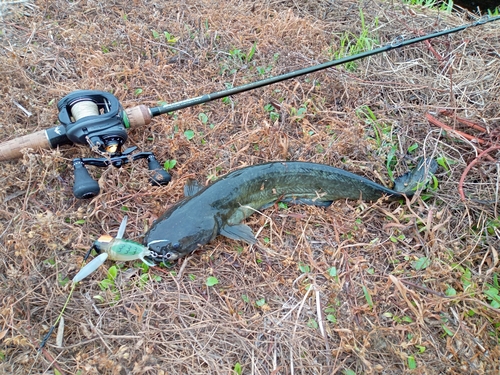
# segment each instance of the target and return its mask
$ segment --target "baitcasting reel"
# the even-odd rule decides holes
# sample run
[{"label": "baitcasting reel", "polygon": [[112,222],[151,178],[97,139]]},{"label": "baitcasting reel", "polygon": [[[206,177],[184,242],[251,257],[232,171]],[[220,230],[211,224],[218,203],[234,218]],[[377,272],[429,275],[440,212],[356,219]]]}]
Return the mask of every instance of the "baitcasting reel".
[{"label": "baitcasting reel", "polygon": [[131,155],[138,147],[131,147],[122,152],[122,147],[128,138],[126,128],[130,127],[129,115],[124,111],[117,98],[113,95],[106,92],[86,90],[72,92],[58,102],[59,115],[58,119],[61,125],[47,130],[46,134],[51,147],[69,143],[88,144],[92,150],[101,155],[101,158],[78,158],[73,160],[74,172],[75,179],[73,189],[74,195],[78,198],[90,198],[96,196],[100,189],[98,183],[89,174],[85,166],[90,165],[98,167],[106,167],[110,165],[119,168],[131,161],[147,158],[149,170],[153,171],[151,181],[153,185],[163,185],[168,183],[171,177],[161,166],[152,152],[141,152]]}]

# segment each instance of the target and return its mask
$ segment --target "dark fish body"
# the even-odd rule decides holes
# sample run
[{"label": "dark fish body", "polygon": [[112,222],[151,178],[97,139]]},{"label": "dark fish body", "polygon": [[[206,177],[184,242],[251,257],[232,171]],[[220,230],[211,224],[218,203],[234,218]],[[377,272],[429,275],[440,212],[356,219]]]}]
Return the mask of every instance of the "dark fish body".
[{"label": "dark fish body", "polygon": [[368,179],[346,171],[326,165],[313,163],[285,161],[267,163],[238,169],[222,177],[212,184],[193,193],[168,209],[152,226],[145,236],[144,243],[153,253],[152,258],[156,260],[173,260],[186,255],[193,251],[199,246],[209,242],[219,234],[234,239],[242,240],[251,244],[257,242],[250,228],[241,222],[256,211],[268,207],[278,201],[320,205],[326,206],[339,199],[362,199],[366,201],[374,201],[384,196],[394,199],[412,195],[416,185],[424,180],[430,170],[435,171],[435,164],[424,162],[412,172],[408,173],[396,180],[395,190],[389,189]]}]

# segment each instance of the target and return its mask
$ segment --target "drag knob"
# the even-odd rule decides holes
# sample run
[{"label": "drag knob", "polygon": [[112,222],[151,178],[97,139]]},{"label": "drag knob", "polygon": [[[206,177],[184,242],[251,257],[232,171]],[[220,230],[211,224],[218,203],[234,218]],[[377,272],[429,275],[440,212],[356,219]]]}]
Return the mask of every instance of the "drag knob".
[{"label": "drag knob", "polygon": [[98,182],[93,179],[88,172],[83,163],[80,159],[73,160],[74,172],[74,181],[73,192],[76,198],[83,199],[87,199],[92,198],[98,195],[100,190]]}]

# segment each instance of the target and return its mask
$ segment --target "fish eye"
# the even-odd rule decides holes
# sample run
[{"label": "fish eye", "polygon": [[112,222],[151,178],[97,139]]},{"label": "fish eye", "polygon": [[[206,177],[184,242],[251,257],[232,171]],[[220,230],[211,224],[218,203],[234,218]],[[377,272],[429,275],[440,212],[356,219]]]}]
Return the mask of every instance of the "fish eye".
[{"label": "fish eye", "polygon": [[164,255],[166,257],[164,258],[170,259],[172,255],[172,253],[168,252]]}]

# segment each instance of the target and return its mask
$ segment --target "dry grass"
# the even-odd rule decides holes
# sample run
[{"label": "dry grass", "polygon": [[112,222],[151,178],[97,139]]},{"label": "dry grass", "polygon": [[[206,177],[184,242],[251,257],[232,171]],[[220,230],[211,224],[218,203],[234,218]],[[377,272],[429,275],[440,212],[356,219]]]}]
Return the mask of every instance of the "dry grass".
[{"label": "dry grass", "polygon": [[[354,73],[340,67],[235,96],[229,104],[214,102],[155,119],[149,127],[131,129],[128,144],[154,151],[160,160],[177,159],[171,185],[152,189],[143,164],[100,172],[103,193],[89,202],[73,199],[70,159],[91,154],[84,146],[26,153],[22,160],[0,164],[0,257],[0,372],[12,374],[43,373],[96,374],[231,374],[238,362],[246,374],[332,374],[351,369],[354,373],[499,374],[499,310],[492,307],[485,293],[499,271],[498,154],[476,165],[469,174],[464,187],[470,201],[460,202],[457,187],[463,169],[477,156],[475,145],[430,125],[424,115],[443,108],[486,127],[492,137],[498,130],[500,107],[500,29],[497,22],[429,42],[442,60],[422,43],[360,61]],[[187,0],[183,2],[81,2],[41,0],[2,6],[0,65],[1,106],[0,139],[5,140],[51,126],[57,122],[56,101],[75,89],[112,90],[126,108],[139,104],[155,106],[159,100],[172,102],[223,89],[226,82],[238,85],[260,79],[256,67],[268,68],[267,77],[329,60],[345,32],[361,33],[359,7],[348,1],[225,1]],[[60,281],[75,274],[91,242],[104,232],[114,234],[127,208],[129,217],[128,237],[137,239],[166,207],[180,199],[185,181],[192,176],[204,181],[244,165],[279,159],[315,161],[338,166],[386,183],[385,157],[394,144],[397,148],[396,174],[405,172],[414,157],[424,154],[448,159],[451,169],[438,172],[439,187],[426,201],[419,198],[405,204],[338,202],[327,209],[304,206],[268,210],[247,220],[259,235],[261,245],[253,248],[221,237],[172,269],[152,268],[142,279],[139,264],[122,264],[114,292],[98,287],[112,261],[79,286],[65,314],[66,330],[62,349],[51,338],[42,354],[35,353],[40,341],[59,313],[69,289]],[[382,45],[401,35],[410,36],[468,23],[468,14],[446,14],[394,4],[368,1],[360,3],[371,35]],[[386,128],[381,144],[375,142],[374,128],[359,112],[364,105],[374,111],[377,126]],[[258,49],[250,63],[231,57],[230,50],[249,51],[255,41]],[[151,30],[167,31],[179,39],[174,45],[153,37]],[[263,106],[276,102],[280,120],[272,121]],[[457,129],[488,138],[454,122],[452,118],[440,118]],[[431,261],[427,268],[416,269],[414,262],[425,256]],[[304,104],[308,110],[302,119],[289,115]],[[220,283],[210,288],[204,285],[208,276],[215,276]],[[188,142],[182,132],[192,128],[196,137]],[[197,119],[201,112],[207,115],[212,128]],[[34,113],[29,118],[12,100]],[[417,369],[409,370],[409,357],[415,358]],[[415,155],[407,155],[407,148],[417,143]]]}]

